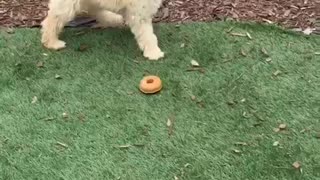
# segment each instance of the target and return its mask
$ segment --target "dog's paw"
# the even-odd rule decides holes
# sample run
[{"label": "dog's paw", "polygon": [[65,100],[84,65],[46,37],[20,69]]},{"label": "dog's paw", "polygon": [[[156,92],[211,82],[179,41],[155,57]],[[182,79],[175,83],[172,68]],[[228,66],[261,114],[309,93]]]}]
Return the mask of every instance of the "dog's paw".
[{"label": "dog's paw", "polygon": [[60,40],[55,40],[57,41],[53,41],[46,43],[44,43],[44,46],[49,49],[56,50],[60,50],[65,48],[66,47],[66,43],[65,42]]},{"label": "dog's paw", "polygon": [[164,57],[164,53],[158,48],[153,48],[155,49],[146,49],[144,52],[144,57],[148,58],[150,60],[159,60],[159,59]]}]

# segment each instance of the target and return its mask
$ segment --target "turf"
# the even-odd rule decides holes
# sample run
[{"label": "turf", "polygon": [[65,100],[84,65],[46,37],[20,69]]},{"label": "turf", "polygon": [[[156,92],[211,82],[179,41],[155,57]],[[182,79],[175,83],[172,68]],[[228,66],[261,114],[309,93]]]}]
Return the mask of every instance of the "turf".
[{"label": "turf", "polygon": [[[62,38],[68,42],[68,48],[62,51],[54,52],[42,48],[39,42],[39,29],[17,29],[14,34],[2,34],[0,40],[0,179],[10,180],[27,179],[95,179],[161,180],[176,179],[204,180],[211,179],[268,179],[272,180],[287,179],[316,179],[320,177],[320,135],[320,56],[315,52],[319,52],[320,36],[304,36],[286,31],[274,26],[265,26],[254,24],[241,24],[220,22],[207,24],[199,23],[178,26],[174,25],[156,25],[156,31],[162,48],[166,53],[166,58],[156,62],[147,61],[143,58],[129,30],[125,29],[93,30],[84,29],[66,30]],[[146,74],[159,75],[163,81],[164,87],[161,93],[149,96],[141,94],[138,89],[139,80]],[[198,71],[188,71],[192,59],[197,60],[204,70]],[[233,27],[231,33],[244,33],[249,32],[252,38],[231,35],[228,31]],[[283,122],[288,127],[278,133],[273,130]],[[173,124],[173,133],[169,135],[168,118]],[[301,162],[301,169],[296,169],[291,166],[296,161]],[[37,67],[38,62],[44,62],[44,68]],[[37,101],[31,102],[36,95]],[[62,113],[67,113],[68,117],[64,117]],[[279,145],[273,143],[278,141]]]}]

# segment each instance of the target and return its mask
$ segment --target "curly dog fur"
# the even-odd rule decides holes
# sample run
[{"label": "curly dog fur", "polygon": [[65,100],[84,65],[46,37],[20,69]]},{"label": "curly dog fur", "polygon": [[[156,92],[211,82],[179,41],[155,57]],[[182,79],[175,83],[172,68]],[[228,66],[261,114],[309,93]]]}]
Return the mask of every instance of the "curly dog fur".
[{"label": "curly dog fur", "polygon": [[152,20],[153,15],[157,12],[158,8],[161,6],[162,0],[50,0],[48,15],[42,23],[42,44],[47,48],[57,50],[65,48],[66,44],[65,42],[59,39],[59,35],[67,23],[75,18],[76,15],[87,14],[96,18],[100,27],[120,26],[125,23],[129,26],[137,41],[137,42],[145,57],[151,60],[156,60],[165,56],[158,46],[158,41],[156,36],[153,31]]}]

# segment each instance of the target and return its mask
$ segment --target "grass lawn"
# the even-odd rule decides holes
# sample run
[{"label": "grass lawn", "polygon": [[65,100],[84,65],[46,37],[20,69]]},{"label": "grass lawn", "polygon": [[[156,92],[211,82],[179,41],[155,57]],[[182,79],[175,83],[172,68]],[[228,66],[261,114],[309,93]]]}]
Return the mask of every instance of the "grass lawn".
[{"label": "grass lawn", "polygon": [[[153,180],[187,179],[191,180],[224,179],[228,180],[261,179],[316,179],[320,177],[320,56],[315,52],[320,52],[320,36],[303,36],[273,27],[250,24],[238,24],[221,22],[208,24],[196,23],[177,27],[173,25],[157,25],[156,29],[162,49],[166,52],[166,59],[153,62],[145,60],[142,56],[131,33],[127,29],[89,30],[84,29],[66,30],[62,37],[68,44],[68,48],[57,53],[45,49],[39,44],[39,29],[19,29],[13,34],[0,34],[0,179],[8,180],[45,179],[86,180],[90,179]],[[137,87],[144,74],[152,74],[159,75],[163,81],[164,87],[160,94],[149,96],[141,94]],[[204,68],[200,71],[187,71],[193,58]],[[253,39],[226,32],[233,26],[231,33],[250,33]],[[296,161],[300,162],[301,168],[296,169],[291,165]],[[280,123],[286,125],[285,129],[275,132]],[[168,118],[174,126],[167,127]],[[44,62],[44,67],[38,67],[40,62]]]}]

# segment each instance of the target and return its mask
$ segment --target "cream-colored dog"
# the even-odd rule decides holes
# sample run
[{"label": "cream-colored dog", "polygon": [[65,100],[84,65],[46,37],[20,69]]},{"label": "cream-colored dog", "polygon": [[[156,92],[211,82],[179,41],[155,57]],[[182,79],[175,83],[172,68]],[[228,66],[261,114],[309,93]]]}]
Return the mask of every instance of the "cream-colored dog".
[{"label": "cream-colored dog", "polygon": [[158,46],[158,41],[156,36],[153,31],[152,20],[153,15],[157,12],[158,8],[161,6],[162,0],[50,0],[48,15],[42,23],[42,43],[47,48],[57,50],[65,48],[66,44],[64,41],[59,40],[59,35],[67,23],[75,18],[76,15],[87,14],[96,18],[100,27],[106,27],[123,25],[125,23],[129,26],[137,41],[140,48],[143,52],[145,57],[151,60],[157,60],[165,55]]}]

